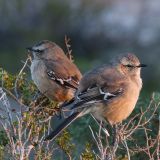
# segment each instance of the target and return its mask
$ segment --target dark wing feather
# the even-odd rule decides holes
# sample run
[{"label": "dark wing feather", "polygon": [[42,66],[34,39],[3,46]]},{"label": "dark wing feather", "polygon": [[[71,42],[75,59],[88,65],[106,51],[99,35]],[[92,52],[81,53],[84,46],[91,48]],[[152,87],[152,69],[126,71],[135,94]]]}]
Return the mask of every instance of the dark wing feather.
[{"label": "dark wing feather", "polygon": [[81,112],[76,112],[74,113],[66,119],[63,121],[65,122],[63,122],[52,132],[47,136],[45,137],[44,141],[45,141],[49,140],[54,139],[66,128],[74,121],[76,120],[80,113]]},{"label": "dark wing feather", "polygon": [[[88,104],[87,103],[89,104],[98,102],[103,101],[107,101],[118,96],[123,93],[122,89],[121,88],[111,93],[107,92],[105,92],[99,87],[93,87],[95,88],[90,88],[86,91],[82,93],[81,93],[76,97],[77,99],[74,103],[74,104],[71,108],[71,109],[80,108],[78,107],[83,108],[83,103],[84,104]],[[87,106],[85,105],[84,105],[85,108]]]},{"label": "dark wing feather", "polygon": [[79,84],[79,79],[77,75],[72,75],[68,68],[68,66],[63,64],[63,61],[62,63],[60,62],[57,63],[56,61],[47,60],[46,64],[47,70],[47,74],[50,79],[54,81],[58,84],[66,88],[68,88],[77,89]]}]

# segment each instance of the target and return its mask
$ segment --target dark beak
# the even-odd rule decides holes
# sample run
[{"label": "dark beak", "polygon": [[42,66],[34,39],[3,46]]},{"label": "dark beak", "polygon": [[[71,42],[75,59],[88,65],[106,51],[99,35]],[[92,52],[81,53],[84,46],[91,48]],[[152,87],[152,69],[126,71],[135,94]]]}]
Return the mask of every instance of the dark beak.
[{"label": "dark beak", "polygon": [[139,68],[146,67],[148,66],[144,64],[139,64],[137,67]]}]

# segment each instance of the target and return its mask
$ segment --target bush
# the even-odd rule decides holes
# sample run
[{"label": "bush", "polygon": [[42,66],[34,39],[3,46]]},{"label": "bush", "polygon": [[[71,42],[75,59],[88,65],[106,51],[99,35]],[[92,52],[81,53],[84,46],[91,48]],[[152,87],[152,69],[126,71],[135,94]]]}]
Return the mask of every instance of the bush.
[{"label": "bush", "polygon": [[[85,117],[70,128],[72,133],[65,131],[54,141],[46,142],[42,141],[51,129],[51,117],[56,116],[60,109],[59,108],[58,104],[50,100],[46,97],[40,94],[34,84],[28,77],[27,73],[25,71],[30,60],[28,57],[27,59],[18,75],[12,75],[0,68],[0,79],[1,83],[0,94],[1,110],[0,117],[0,121],[2,125],[0,133],[0,153],[1,159],[5,159],[4,155],[10,155],[10,159],[43,159],[47,160],[54,159],[60,159],[61,155],[65,159],[74,159],[91,160],[95,159],[100,160],[113,159],[115,158],[120,160],[131,159],[160,159],[159,155],[160,141],[160,121],[159,117],[160,109],[159,105],[160,103],[160,94],[156,93],[152,95],[152,97],[145,102],[144,100],[140,100],[136,108],[129,118],[121,124],[112,127],[107,124],[106,128],[110,136],[104,132],[101,125],[96,127],[93,119],[86,124],[86,117]],[[94,124],[89,126],[90,132],[84,132],[84,127],[88,128],[88,124]],[[16,103],[16,110],[11,106],[14,100]],[[88,134],[89,138],[83,139],[83,135],[80,133],[84,133],[85,138]],[[76,143],[76,137],[82,142]],[[83,122],[83,128],[80,127]],[[83,147],[80,149],[80,144]]]}]

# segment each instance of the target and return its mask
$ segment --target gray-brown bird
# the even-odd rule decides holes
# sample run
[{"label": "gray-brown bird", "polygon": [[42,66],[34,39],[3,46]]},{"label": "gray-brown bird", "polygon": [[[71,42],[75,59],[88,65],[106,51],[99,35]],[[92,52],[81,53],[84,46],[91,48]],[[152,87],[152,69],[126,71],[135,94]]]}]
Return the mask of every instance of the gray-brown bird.
[{"label": "gray-brown bird", "polygon": [[68,101],[74,97],[74,94],[79,84],[79,82],[82,76],[79,70],[75,64],[73,64],[71,60],[67,57],[62,49],[55,43],[47,40],[43,40],[32,47],[27,48],[29,52],[33,53],[33,60],[31,64],[31,75],[33,80],[40,92],[47,96],[49,98],[55,101],[59,102],[63,102]]},{"label": "gray-brown bird", "polygon": [[140,76],[141,67],[145,67],[146,65],[141,64],[138,58],[133,54],[127,54],[114,59],[111,64],[102,66],[92,70],[85,74],[81,81],[75,96],[68,104],[66,107],[68,107],[72,110],[72,114],[56,129],[48,135],[45,139],[46,140],[54,139],[58,134],[62,131],[72,122],[76,119],[86,114],[90,113],[99,121],[108,121],[112,125],[120,122],[125,119],[130,115],[134,108],[138,99],[142,85],[142,80]]}]

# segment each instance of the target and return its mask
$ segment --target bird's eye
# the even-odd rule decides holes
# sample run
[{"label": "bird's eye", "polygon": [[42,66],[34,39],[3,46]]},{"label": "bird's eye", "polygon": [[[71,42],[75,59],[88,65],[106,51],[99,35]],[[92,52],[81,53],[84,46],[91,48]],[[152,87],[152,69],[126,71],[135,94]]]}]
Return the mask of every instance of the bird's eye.
[{"label": "bird's eye", "polygon": [[135,66],[129,64],[124,66],[127,66],[125,67],[131,68]]},{"label": "bird's eye", "polygon": [[37,50],[33,50],[38,53],[42,53],[43,51],[44,50],[36,49]]}]

